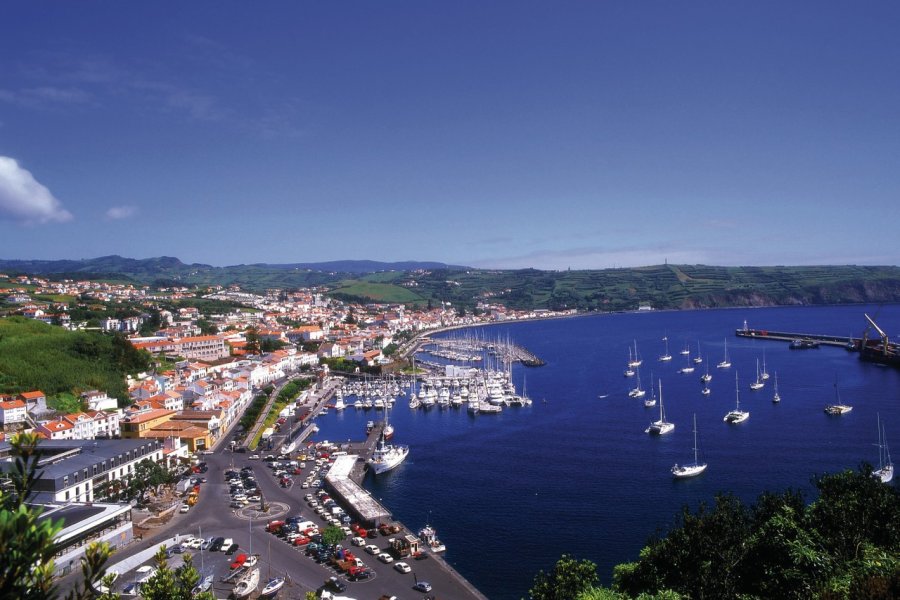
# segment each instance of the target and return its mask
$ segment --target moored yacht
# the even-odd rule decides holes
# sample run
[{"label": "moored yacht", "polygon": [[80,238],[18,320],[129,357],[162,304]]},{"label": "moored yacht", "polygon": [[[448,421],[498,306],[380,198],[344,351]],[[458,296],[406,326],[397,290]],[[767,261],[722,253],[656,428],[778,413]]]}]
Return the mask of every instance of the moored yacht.
[{"label": "moored yacht", "polygon": [[377,475],[393,469],[403,462],[408,454],[409,448],[405,446],[387,444],[382,435],[380,442],[367,462],[369,466]]},{"label": "moored yacht", "polygon": [[707,467],[707,463],[699,463],[698,458],[698,444],[696,418],[696,412],[693,417],[694,432],[694,444],[693,448],[694,454],[694,459],[693,463],[685,465],[680,465],[676,464],[672,467],[671,472],[675,478],[689,478],[700,474],[705,471]]},{"label": "moored yacht", "polygon": [[874,477],[883,483],[888,483],[892,480],[894,472],[894,467],[890,456],[883,425],[880,421],[880,413],[877,416],[878,421],[879,437],[878,448],[879,446],[879,468],[871,473]]},{"label": "moored yacht", "polygon": [[741,411],[739,403],[739,395],[738,376],[736,372],[735,376],[736,386],[736,406],[734,410],[728,412],[723,419],[726,423],[737,424],[745,421],[749,418],[750,414],[748,411]]},{"label": "moored yacht", "polygon": [[666,421],[663,401],[661,379],[659,382],[659,396],[660,416],[659,420],[652,422],[644,432],[655,435],[662,435],[671,432],[675,427],[674,423]]}]

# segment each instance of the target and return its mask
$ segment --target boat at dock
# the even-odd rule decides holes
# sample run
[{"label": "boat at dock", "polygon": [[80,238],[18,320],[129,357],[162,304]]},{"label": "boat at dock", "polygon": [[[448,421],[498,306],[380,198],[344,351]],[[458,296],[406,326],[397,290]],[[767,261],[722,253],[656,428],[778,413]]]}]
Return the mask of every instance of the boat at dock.
[{"label": "boat at dock", "polygon": [[427,525],[418,531],[418,536],[432,552],[437,553],[444,552],[446,549],[445,545],[437,538],[436,530],[430,525]]},{"label": "boat at dock", "polygon": [[379,443],[368,460],[367,463],[376,475],[392,470],[402,463],[406,458],[410,449],[406,446],[388,444],[382,435]]}]

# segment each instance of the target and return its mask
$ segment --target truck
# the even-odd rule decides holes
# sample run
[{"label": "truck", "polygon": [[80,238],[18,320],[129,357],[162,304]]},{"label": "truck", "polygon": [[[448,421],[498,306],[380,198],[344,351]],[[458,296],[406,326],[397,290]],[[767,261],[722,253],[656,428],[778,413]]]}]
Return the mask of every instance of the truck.
[{"label": "truck", "polygon": [[199,498],[200,489],[200,485],[195,485],[193,489],[189,493],[186,502],[187,505],[192,507],[196,504]]},{"label": "truck", "polygon": [[274,429],[272,427],[268,427],[262,432],[261,436],[261,440],[267,440],[272,437],[274,433]]},{"label": "truck", "polygon": [[419,545],[420,541],[418,537],[408,534],[401,538],[392,538],[390,542],[390,547],[395,556],[399,558],[405,558],[417,554],[420,550]]},{"label": "truck", "polygon": [[400,525],[396,523],[386,523],[378,526],[378,530],[382,536],[387,536],[398,533],[401,531]]}]

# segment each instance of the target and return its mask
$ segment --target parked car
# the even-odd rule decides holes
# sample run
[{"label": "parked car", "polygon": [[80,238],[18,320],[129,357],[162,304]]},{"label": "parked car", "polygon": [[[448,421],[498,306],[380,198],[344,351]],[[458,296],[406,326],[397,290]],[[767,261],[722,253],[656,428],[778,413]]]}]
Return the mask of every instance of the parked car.
[{"label": "parked car", "polygon": [[250,460],[259,460],[260,457],[259,454],[252,454],[247,458]]},{"label": "parked car", "polygon": [[325,581],[325,588],[337,592],[342,592],[346,590],[346,584],[342,583],[337,577],[333,576]]},{"label": "parked car", "polygon": [[223,545],[226,538],[220,537],[215,537],[212,541],[209,547],[209,552],[214,552],[221,551]]},{"label": "parked car", "polygon": [[364,550],[368,553],[372,555],[376,555],[380,553],[381,551],[379,547],[373,544],[370,544],[365,546]]},{"label": "parked car", "polygon": [[411,573],[411,567],[405,562],[398,562],[394,564],[394,568],[401,573]]},{"label": "parked car", "polygon": [[431,592],[432,588],[431,584],[426,581],[418,581],[413,587],[414,590],[421,592]]},{"label": "parked car", "polygon": [[231,546],[234,542],[235,541],[231,538],[224,538],[222,542],[221,550],[224,551]]},{"label": "parked car", "polygon": [[238,550],[239,546],[239,544],[235,543],[230,544],[225,550],[225,554],[228,556],[232,555]]},{"label": "parked car", "polygon": [[383,552],[377,556],[378,560],[386,564],[389,564],[393,562],[393,557],[389,554],[385,552]]},{"label": "parked car", "polygon": [[180,513],[186,513],[189,511],[190,507],[188,504],[182,504],[179,510]]}]

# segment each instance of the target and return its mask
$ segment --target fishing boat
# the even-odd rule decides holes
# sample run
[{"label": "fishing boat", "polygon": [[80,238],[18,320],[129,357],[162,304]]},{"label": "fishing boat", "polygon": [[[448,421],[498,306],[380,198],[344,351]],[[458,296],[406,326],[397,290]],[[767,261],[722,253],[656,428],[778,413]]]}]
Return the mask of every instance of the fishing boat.
[{"label": "fishing boat", "polygon": [[723,419],[726,423],[735,424],[741,423],[745,421],[749,418],[750,414],[748,411],[741,411],[739,404],[739,393],[738,376],[736,372],[735,376],[736,386],[736,406],[734,410],[728,412]]},{"label": "fishing boat", "polygon": [[756,364],[756,368],[757,376],[755,381],[750,383],[750,389],[755,391],[763,388],[765,384],[762,378],[761,378],[759,365],[759,361],[757,358]]},{"label": "fishing boat", "polygon": [[879,451],[879,468],[872,473],[873,477],[879,480],[883,483],[890,483],[893,477],[894,469],[889,452],[883,425],[880,421],[880,414],[878,414],[878,430],[879,439],[878,443]]},{"label": "fishing boat", "polygon": [[285,583],[285,579],[282,577],[276,577],[268,580],[260,593],[259,598],[270,598],[275,596],[281,590]]},{"label": "fishing boat", "polygon": [[724,353],[724,357],[722,361],[717,364],[717,368],[723,369],[731,367],[731,363],[729,360],[727,350],[727,337],[725,340]]},{"label": "fishing boat", "polygon": [[258,586],[260,577],[260,570],[257,568],[253,568],[235,584],[232,590],[232,595],[236,600],[240,600],[248,597],[255,591]]},{"label": "fishing boat", "polygon": [[682,465],[675,464],[671,470],[672,473],[675,478],[687,478],[696,476],[705,471],[707,467],[707,463],[699,463],[698,458],[698,435],[696,421],[696,412],[693,417],[693,422],[694,444],[693,448],[694,454],[694,460],[692,464]]},{"label": "fishing boat", "polygon": [[433,552],[438,553],[445,551],[446,549],[445,545],[437,538],[436,530],[430,525],[427,525],[418,531],[418,536]]},{"label": "fishing boat", "polygon": [[369,466],[377,475],[391,470],[395,468],[404,461],[408,454],[409,448],[405,446],[387,444],[383,436],[382,436],[378,445],[367,462]]},{"label": "fishing boat", "polygon": [[774,384],[774,394],[772,400],[773,403],[779,403],[781,400],[780,395],[778,391],[778,383],[777,372],[775,373]]},{"label": "fishing boat", "polygon": [[662,362],[667,362],[672,360],[672,356],[669,354],[668,345],[668,337],[666,336],[662,339],[665,343],[665,349],[664,354],[660,356],[658,360]]},{"label": "fishing boat", "polygon": [[662,435],[673,431],[675,427],[674,423],[666,421],[663,401],[661,379],[659,382],[659,396],[660,416],[659,420],[652,422],[644,432],[655,435]]},{"label": "fishing boat", "polygon": [[826,405],[825,410],[824,408],[826,414],[835,416],[849,413],[853,408],[852,406],[842,403],[841,400],[837,383],[836,381],[834,385],[836,402],[833,404]]}]

